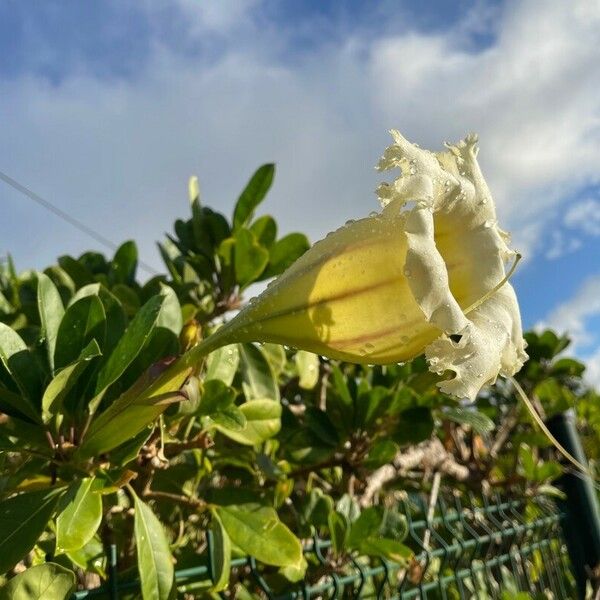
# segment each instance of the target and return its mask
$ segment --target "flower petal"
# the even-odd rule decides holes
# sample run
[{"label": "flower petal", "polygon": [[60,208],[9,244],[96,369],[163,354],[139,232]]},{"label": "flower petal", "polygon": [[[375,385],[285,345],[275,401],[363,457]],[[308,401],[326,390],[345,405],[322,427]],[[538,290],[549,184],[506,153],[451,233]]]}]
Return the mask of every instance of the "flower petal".
[{"label": "flower petal", "polygon": [[[414,200],[416,207],[406,211],[405,231],[408,245],[404,271],[414,298],[428,321],[443,332],[440,338],[431,343],[425,351],[432,371],[440,374],[450,370],[455,372],[455,378],[438,384],[442,390],[457,396],[473,398],[485,382],[496,380],[498,373],[513,375],[526,358],[518,306],[512,287],[505,285],[477,309],[465,315],[466,308],[490,293],[505,277],[505,261],[516,254],[507,246],[508,235],[497,227],[495,207],[477,161],[477,136],[470,135],[456,145],[448,145],[448,152],[433,153],[411,144],[396,131],[391,131],[395,143],[385,153],[379,165],[381,169],[400,167],[403,173],[391,185],[378,187],[380,202],[389,206],[403,206]],[[450,336],[461,335],[459,343],[452,341]]]},{"label": "flower petal", "polygon": [[474,399],[483,385],[494,383],[498,375],[511,376],[521,368],[528,355],[524,351],[525,344],[522,335],[518,305],[514,291],[510,283],[505,285],[469,315],[470,321],[461,336],[460,341],[456,342],[444,334],[428,346],[425,353],[431,370],[439,374],[449,371],[454,371],[455,377],[438,384],[442,391],[460,398]]}]

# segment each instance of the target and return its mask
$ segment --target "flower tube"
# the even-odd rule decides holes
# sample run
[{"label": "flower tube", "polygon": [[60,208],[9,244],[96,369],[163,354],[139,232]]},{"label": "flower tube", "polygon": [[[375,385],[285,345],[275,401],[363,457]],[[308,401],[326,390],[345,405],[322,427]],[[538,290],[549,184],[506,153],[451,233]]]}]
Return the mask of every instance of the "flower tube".
[{"label": "flower tube", "polygon": [[360,220],[350,222],[318,242],[223,327],[185,356],[183,363],[190,364],[209,351],[224,344],[247,341],[280,343],[350,362],[380,364],[406,361],[424,353],[432,372],[449,376],[438,384],[441,390],[457,397],[473,399],[484,384],[494,382],[498,375],[513,376],[527,359],[518,304],[512,286],[506,282],[506,263],[517,256],[508,246],[509,236],[497,226],[494,202],[477,162],[477,138],[473,135],[437,154],[409,143],[398,131],[392,130],[393,143],[386,150],[377,168],[381,170],[400,168],[400,174],[391,184],[383,183],[377,190],[383,210]]}]

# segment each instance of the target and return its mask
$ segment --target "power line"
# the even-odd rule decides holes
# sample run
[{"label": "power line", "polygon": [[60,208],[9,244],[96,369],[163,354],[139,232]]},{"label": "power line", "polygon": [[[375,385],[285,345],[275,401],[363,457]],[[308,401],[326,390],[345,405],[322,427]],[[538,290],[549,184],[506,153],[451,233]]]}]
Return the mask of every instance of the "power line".
[{"label": "power line", "polygon": [[[102,245],[114,251],[118,249],[118,245],[76,218],[72,216],[43,198],[28,188],[1,171],[0,172],[0,179],[13,188],[66,222],[95,240]],[[140,259],[138,259],[139,266],[148,273],[152,275],[160,274],[151,266]]]}]

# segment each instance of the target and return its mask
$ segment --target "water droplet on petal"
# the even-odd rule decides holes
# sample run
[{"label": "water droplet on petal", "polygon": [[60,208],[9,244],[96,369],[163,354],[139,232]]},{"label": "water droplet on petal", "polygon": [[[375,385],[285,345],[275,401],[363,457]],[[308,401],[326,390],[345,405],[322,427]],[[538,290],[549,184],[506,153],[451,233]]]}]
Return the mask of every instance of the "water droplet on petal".
[{"label": "water droplet on petal", "polygon": [[404,274],[407,278],[411,277],[412,272],[411,271],[409,268],[405,268],[404,270]]}]

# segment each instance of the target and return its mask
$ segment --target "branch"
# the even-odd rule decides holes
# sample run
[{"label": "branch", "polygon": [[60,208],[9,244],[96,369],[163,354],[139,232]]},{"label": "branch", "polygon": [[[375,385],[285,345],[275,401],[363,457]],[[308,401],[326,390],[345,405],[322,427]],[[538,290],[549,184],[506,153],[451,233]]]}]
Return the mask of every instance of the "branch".
[{"label": "branch", "polygon": [[463,482],[469,478],[470,472],[467,467],[457,462],[453,455],[446,451],[438,437],[428,440],[397,454],[392,463],[384,465],[376,470],[367,478],[365,491],[360,501],[361,506],[365,507],[371,505],[374,497],[385,484],[399,477],[404,477],[411,471],[418,468],[423,470],[436,471]]}]

